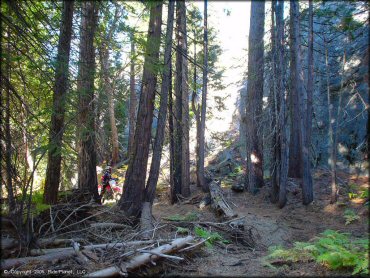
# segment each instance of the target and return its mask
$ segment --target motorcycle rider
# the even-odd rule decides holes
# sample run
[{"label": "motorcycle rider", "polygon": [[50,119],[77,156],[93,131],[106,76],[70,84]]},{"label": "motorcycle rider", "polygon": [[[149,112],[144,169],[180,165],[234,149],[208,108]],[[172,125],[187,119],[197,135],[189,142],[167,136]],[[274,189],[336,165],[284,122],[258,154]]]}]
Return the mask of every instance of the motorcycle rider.
[{"label": "motorcycle rider", "polygon": [[101,179],[102,184],[102,188],[100,196],[100,198],[101,200],[104,194],[106,189],[106,188],[109,184],[109,182],[112,178],[111,173],[112,173],[112,169],[111,166],[108,165],[105,170],[104,174]]}]

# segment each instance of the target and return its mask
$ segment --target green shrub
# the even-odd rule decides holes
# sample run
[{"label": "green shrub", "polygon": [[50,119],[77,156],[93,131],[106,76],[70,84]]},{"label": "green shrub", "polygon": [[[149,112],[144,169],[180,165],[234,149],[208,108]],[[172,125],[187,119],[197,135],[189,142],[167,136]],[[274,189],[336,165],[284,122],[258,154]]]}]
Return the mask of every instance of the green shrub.
[{"label": "green shrub", "polygon": [[182,221],[189,222],[198,220],[198,215],[194,212],[190,212],[185,215],[181,215],[177,214],[166,217],[163,217],[164,220],[173,221]]},{"label": "green shrub", "polygon": [[360,218],[354,211],[350,209],[346,209],[344,212],[343,217],[344,215],[345,221],[346,219],[345,225],[349,225],[350,224],[354,221],[360,219]]},{"label": "green shrub", "polygon": [[312,242],[296,242],[293,248],[285,249],[281,246],[270,248],[270,254],[264,258],[265,262],[265,265],[270,265],[276,262],[276,258],[281,262],[299,262],[313,260],[326,266],[330,269],[351,269],[353,274],[369,274],[368,251],[369,242],[368,238],[353,240],[350,239],[348,233],[342,233],[331,230],[326,230]]},{"label": "green shrub", "polygon": [[[41,191],[34,191],[32,194],[31,207],[31,211],[32,213],[37,215],[44,211],[49,209],[50,207],[50,205],[44,203],[43,200],[43,191],[39,190]],[[22,195],[18,196],[17,195],[17,200],[20,201],[23,199]],[[25,201],[27,204],[29,199],[29,194],[27,194]]]},{"label": "green shrub", "polygon": [[205,243],[205,244],[208,248],[212,248],[213,244],[216,242],[229,243],[229,241],[224,239],[219,233],[215,232],[210,232],[207,230],[203,228],[199,227],[195,227],[194,230],[195,234],[200,237],[204,239],[207,239]]}]

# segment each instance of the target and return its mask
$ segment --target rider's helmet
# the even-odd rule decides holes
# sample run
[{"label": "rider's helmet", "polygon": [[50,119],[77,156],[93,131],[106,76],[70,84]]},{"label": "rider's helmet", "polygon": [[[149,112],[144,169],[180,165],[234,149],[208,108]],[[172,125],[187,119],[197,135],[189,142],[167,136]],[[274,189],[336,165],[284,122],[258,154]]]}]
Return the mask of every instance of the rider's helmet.
[{"label": "rider's helmet", "polygon": [[105,172],[111,173],[112,171],[112,169],[110,165],[108,165],[105,170]]}]

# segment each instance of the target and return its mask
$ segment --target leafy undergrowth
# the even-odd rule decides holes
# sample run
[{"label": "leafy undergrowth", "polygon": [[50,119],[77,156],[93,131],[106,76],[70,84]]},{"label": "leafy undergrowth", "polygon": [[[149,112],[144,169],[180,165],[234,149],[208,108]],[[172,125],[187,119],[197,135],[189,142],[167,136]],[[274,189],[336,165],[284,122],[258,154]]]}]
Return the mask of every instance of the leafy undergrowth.
[{"label": "leafy undergrowth", "polygon": [[[50,205],[44,203],[43,198],[43,191],[39,190],[41,191],[35,191],[32,193],[31,206],[31,210],[33,214],[37,215],[44,211],[49,209],[50,207]],[[25,199],[25,201],[27,204],[30,197],[28,193],[27,192]],[[22,195],[21,195],[17,197],[17,199],[20,203],[22,201],[23,197]]]},{"label": "leafy undergrowth", "polygon": [[164,220],[173,221],[186,221],[184,222],[190,221],[194,221],[198,220],[198,215],[194,212],[190,212],[185,215],[181,215],[177,214],[166,217],[163,217]]},{"label": "leafy undergrowth", "polygon": [[344,215],[345,221],[346,219],[345,225],[348,225],[355,221],[360,219],[360,215],[359,217],[354,211],[350,209],[346,209],[344,212],[343,217]]},{"label": "leafy undergrowth", "polygon": [[211,232],[203,228],[199,227],[195,227],[194,230],[195,234],[200,237],[204,239],[206,239],[205,244],[208,248],[212,248],[213,244],[216,242],[229,243],[229,241],[224,239],[219,233],[215,232]]},{"label": "leafy undergrowth", "polygon": [[289,249],[285,249],[280,246],[270,248],[270,254],[264,258],[264,264],[274,268],[273,264],[280,264],[301,262],[314,261],[324,265],[332,270],[343,269],[351,269],[353,275],[358,274],[369,274],[369,259],[368,250],[369,242],[368,238],[364,238],[353,240],[350,239],[350,234],[331,230],[326,230],[317,237],[311,242],[295,242],[294,247]]}]

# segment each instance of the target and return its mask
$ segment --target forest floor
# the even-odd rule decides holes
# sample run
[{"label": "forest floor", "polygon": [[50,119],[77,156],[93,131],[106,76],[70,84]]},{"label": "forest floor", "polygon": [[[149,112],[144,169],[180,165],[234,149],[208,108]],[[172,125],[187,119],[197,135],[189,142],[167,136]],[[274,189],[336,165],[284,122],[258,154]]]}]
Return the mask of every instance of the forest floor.
[{"label": "forest floor", "polygon": [[[368,237],[368,198],[357,198],[359,194],[368,188],[368,178],[351,175],[344,172],[339,172],[340,188],[340,196],[337,204],[330,204],[330,172],[324,169],[314,170],[314,187],[315,201],[308,206],[304,206],[301,201],[301,191],[298,180],[290,179],[288,185],[288,202],[284,208],[280,209],[270,202],[268,195],[269,182],[254,196],[247,192],[238,193],[231,190],[232,184],[240,182],[241,175],[227,174],[217,174],[212,177],[221,181],[222,188],[238,219],[244,219],[244,228],[242,240],[233,238],[224,219],[216,214],[212,206],[199,206],[206,194],[201,192],[195,185],[191,186],[192,196],[174,205],[169,204],[168,188],[164,183],[157,189],[157,197],[153,205],[153,215],[155,219],[155,227],[152,232],[152,243],[142,241],[141,247],[101,247],[92,251],[86,247],[93,244],[105,244],[115,242],[130,242],[141,240],[141,231],[127,224],[127,220],[114,203],[107,203],[102,206],[86,202],[76,202],[77,194],[66,194],[56,206],[35,218],[33,225],[39,239],[49,239],[58,238],[67,239],[63,249],[69,248],[71,239],[80,243],[89,260],[80,262],[79,257],[69,256],[63,259],[42,262],[37,259],[31,263],[15,266],[17,271],[73,270],[74,276],[79,276],[109,267],[131,259],[144,249],[151,248],[163,241],[169,242],[176,238],[185,236],[189,233],[194,235],[196,227],[219,233],[227,242],[223,240],[214,242],[211,247],[202,245],[189,252],[173,254],[185,258],[181,263],[166,258],[155,265],[150,265],[134,270],[132,277],[139,275],[146,276],[156,275],[165,276],[226,276],[230,277],[243,276],[313,276],[350,275],[352,271],[330,271],[325,267],[313,262],[301,262],[273,267],[264,265],[264,257],[269,254],[269,247],[279,245],[291,248],[296,241],[308,241],[328,229],[351,233],[352,237]],[[346,226],[344,215],[345,209],[352,209],[359,218]],[[2,259],[14,258],[20,255],[20,250],[16,247],[1,253]],[[2,225],[2,239],[6,236],[17,238],[16,231],[7,229],[7,225]],[[192,216],[184,221],[184,216]],[[53,226],[49,221],[54,218]],[[35,251],[42,251],[33,247]]]},{"label": "forest floor", "polygon": [[[350,275],[351,271],[330,271],[326,268],[313,262],[301,262],[276,268],[266,267],[263,263],[263,259],[268,253],[268,246],[281,245],[285,247],[291,247],[295,241],[308,241],[327,229],[350,233],[355,237],[362,237],[368,234],[368,205],[365,205],[366,200],[358,198],[349,199],[350,188],[356,188],[360,191],[368,189],[368,177],[358,177],[341,172],[339,176],[342,185],[340,189],[340,196],[337,204],[330,204],[330,172],[323,170],[315,170],[314,175],[314,191],[315,201],[307,206],[303,205],[301,199],[301,190],[298,184],[299,180],[290,180],[288,188],[288,201],[284,209],[278,209],[276,205],[271,203],[268,196],[268,186],[263,187],[258,194],[254,196],[247,192],[238,193],[231,190],[231,184],[238,181],[229,178],[227,185],[223,187],[225,193],[238,217],[244,217],[246,225],[254,227],[253,232],[257,237],[256,244],[254,250],[246,249],[238,250],[235,246],[215,245],[211,248],[202,247],[202,252],[190,260],[187,265],[167,271],[167,274],[185,276],[279,276],[283,275],[294,276],[306,275],[310,276],[343,275]],[[167,203],[168,197],[164,190],[153,207],[153,213],[157,220],[176,215],[184,215],[190,212],[196,213],[200,221],[221,222],[209,206],[202,209],[196,204],[181,204],[171,205]],[[351,209],[361,218],[346,226],[343,215],[345,209]],[[198,194],[203,195],[195,185],[192,188],[192,196]]]}]

